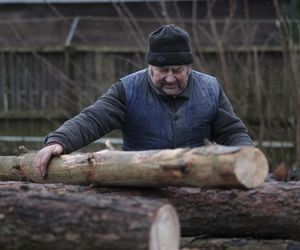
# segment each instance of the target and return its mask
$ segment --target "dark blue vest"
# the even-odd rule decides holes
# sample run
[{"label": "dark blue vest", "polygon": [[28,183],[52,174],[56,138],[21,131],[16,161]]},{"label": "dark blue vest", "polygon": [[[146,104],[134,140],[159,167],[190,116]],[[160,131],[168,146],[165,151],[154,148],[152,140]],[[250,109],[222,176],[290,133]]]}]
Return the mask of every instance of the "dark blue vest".
[{"label": "dark blue vest", "polygon": [[122,131],[123,133],[123,150],[138,150],[161,149],[172,149],[180,147],[192,147],[203,146],[204,139],[211,139],[211,126],[218,109],[219,85],[215,78],[199,72],[192,71],[189,81],[190,96],[179,108],[175,113],[161,98],[151,85],[148,74],[147,68],[120,79],[125,87],[127,111],[127,121],[125,126]]}]

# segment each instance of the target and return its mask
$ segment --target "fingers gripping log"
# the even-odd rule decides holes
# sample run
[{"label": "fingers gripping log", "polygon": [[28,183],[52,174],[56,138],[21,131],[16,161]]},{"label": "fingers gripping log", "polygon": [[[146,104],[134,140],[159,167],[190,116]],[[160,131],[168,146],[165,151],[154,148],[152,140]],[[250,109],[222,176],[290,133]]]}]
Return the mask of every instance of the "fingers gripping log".
[{"label": "fingers gripping log", "polygon": [[[265,156],[258,148],[252,147],[229,147],[214,145],[210,146],[195,148],[185,148],[166,150],[130,151],[131,152],[103,150],[95,153],[63,155],[53,158],[49,165],[45,182],[60,182],[68,184],[84,184],[97,183],[102,185],[117,186],[184,186],[207,187],[240,187],[253,188],[262,184],[267,176],[268,172],[268,163]],[[41,181],[36,177],[32,168],[32,164],[35,154],[26,154],[19,156],[0,156],[0,180],[29,180],[35,182]]]},{"label": "fingers gripping log", "polygon": [[61,191],[57,193],[48,190],[38,191],[33,190],[27,185],[20,185],[20,189],[16,187],[10,188],[3,185],[0,190],[0,242],[1,250],[14,250],[19,249],[26,250],[39,249],[50,250],[54,249],[73,250],[100,249],[104,250],[133,249],[157,250],[164,249],[179,249],[180,232],[178,219],[175,209],[166,201],[162,199],[147,199],[140,197],[122,197],[117,195],[103,194],[96,196],[80,193],[73,193]]}]

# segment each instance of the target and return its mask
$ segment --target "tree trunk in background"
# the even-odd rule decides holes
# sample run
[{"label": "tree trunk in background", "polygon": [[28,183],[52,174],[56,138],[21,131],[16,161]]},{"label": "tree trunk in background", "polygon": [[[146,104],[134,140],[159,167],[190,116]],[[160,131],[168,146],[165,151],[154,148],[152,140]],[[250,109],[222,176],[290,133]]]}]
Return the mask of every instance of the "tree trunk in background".
[{"label": "tree trunk in background", "polygon": [[[229,147],[213,145],[213,146],[194,148],[184,148],[167,150],[129,151],[131,152],[105,150],[93,153],[71,155],[64,155],[55,158],[49,163],[48,172],[45,182],[60,182],[68,184],[85,184],[96,183],[108,186],[140,186],[144,187],[151,186],[155,187],[168,186],[187,186],[210,187],[242,187],[251,188],[256,187],[263,183],[268,173],[268,163],[266,158],[262,152],[258,149],[253,147]],[[28,180],[36,182],[40,181],[35,175],[32,166],[32,162],[36,154],[25,154],[20,156],[0,156],[0,180]]]},{"label": "tree trunk in background", "polygon": [[274,181],[267,182],[258,188],[250,190],[230,189],[232,190],[190,188],[178,188],[174,187],[164,188],[127,188],[89,187],[58,184],[25,184],[13,182],[0,182],[0,190],[14,190],[15,194],[20,190],[27,189],[42,193],[48,192],[61,194],[83,193],[87,195],[101,198],[104,195],[128,198],[133,199],[138,198],[142,198],[146,200],[168,200],[175,208],[178,214],[180,222],[182,236],[197,236],[201,235],[204,237],[250,237],[260,239],[287,239],[300,240],[300,182],[279,182]]},{"label": "tree trunk in background", "polygon": [[137,197],[122,197],[117,195],[105,194],[100,195],[70,192],[62,185],[58,188],[44,186],[40,184],[33,185],[14,183],[1,183],[0,188],[0,250],[33,250],[37,249],[50,250],[72,250],[99,249],[103,250],[132,249],[158,250],[163,249],[179,249],[180,228],[176,212],[172,206],[163,200],[154,200]]}]

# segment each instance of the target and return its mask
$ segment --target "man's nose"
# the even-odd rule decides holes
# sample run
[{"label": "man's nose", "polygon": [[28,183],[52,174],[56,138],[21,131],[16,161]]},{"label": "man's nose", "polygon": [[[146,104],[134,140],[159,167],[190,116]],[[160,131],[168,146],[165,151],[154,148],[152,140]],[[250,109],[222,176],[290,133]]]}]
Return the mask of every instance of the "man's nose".
[{"label": "man's nose", "polygon": [[172,72],[168,72],[168,73],[165,79],[167,82],[174,82],[176,80],[175,77]]}]

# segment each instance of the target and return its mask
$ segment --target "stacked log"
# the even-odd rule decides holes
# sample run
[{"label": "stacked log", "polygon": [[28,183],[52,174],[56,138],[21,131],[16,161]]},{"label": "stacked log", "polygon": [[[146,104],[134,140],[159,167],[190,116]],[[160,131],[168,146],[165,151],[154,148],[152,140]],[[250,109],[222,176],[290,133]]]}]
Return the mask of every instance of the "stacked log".
[{"label": "stacked log", "polygon": [[[171,150],[159,150],[137,151],[126,152],[122,151],[103,150],[98,152],[85,154],[65,155],[52,159],[49,165],[46,178],[43,182],[61,182],[67,184],[80,184],[87,185],[94,183],[110,186],[158,187],[167,186],[185,186],[208,187],[236,187],[253,188],[258,186],[263,183],[267,176],[268,172],[268,163],[264,155],[259,149],[252,147],[227,147],[214,145],[210,146],[197,148],[183,148]],[[0,180],[27,180],[35,182],[40,182],[33,170],[32,165],[35,154],[28,153],[20,156],[0,156]]]},{"label": "stacked log", "polygon": [[210,249],[217,250],[258,250],[256,249],[263,250],[300,250],[300,242],[291,240],[279,240],[281,239],[271,240],[261,239],[261,240],[245,238],[208,238],[210,239],[194,238],[190,239],[185,237],[182,241],[182,246],[181,250],[203,250],[207,249],[212,250]]},{"label": "stacked log", "polygon": [[[15,182],[0,182],[1,204],[7,203],[6,209],[7,213],[14,204],[25,204],[34,198],[30,197],[22,202],[15,202],[11,196],[7,196],[5,190],[15,193],[12,197],[22,193],[35,193],[34,197],[46,195],[50,197],[55,193],[58,198],[63,196],[61,203],[69,207],[75,207],[64,197],[72,197],[77,194],[79,199],[84,199],[84,197],[97,200],[106,199],[106,196],[126,199],[136,201],[136,204],[147,204],[148,201],[164,202],[168,201],[177,211],[181,227],[181,235],[186,237],[215,238],[252,238],[257,240],[262,239],[270,240],[270,244],[276,239],[288,240],[295,244],[300,241],[300,223],[299,219],[300,207],[300,182],[279,182],[273,181],[264,183],[263,185],[255,189],[249,190],[231,189],[227,190],[217,189],[182,188],[123,188],[93,187],[59,184],[39,184]],[[6,228],[7,225],[12,223],[13,219],[7,224],[3,224],[3,218],[7,217],[2,215],[1,227]],[[22,210],[30,212],[32,208],[24,207]],[[84,208],[78,207],[73,213],[81,211]],[[142,214],[143,206],[136,209]],[[49,201],[48,208],[50,210],[53,203]],[[0,213],[6,215],[2,211],[4,205],[1,205]],[[45,219],[44,223],[39,224],[46,224],[49,222]],[[119,213],[127,213],[125,209]]]},{"label": "stacked log", "polygon": [[106,193],[136,197],[147,197],[152,199],[159,198],[167,199],[176,209],[179,216],[182,236],[195,236],[231,238],[232,237],[250,237],[258,239],[287,239],[300,240],[300,182],[285,182],[269,181],[254,189],[214,189],[184,188],[186,187],[178,188],[174,187],[151,189],[143,189],[105,188],[101,187],[86,190],[85,192]]},{"label": "stacked log", "polygon": [[147,199],[135,197],[127,197],[109,194],[93,195],[85,193],[70,192],[62,186],[58,188],[40,184],[33,185],[18,183],[5,182],[0,184],[0,250],[21,250],[45,249],[68,250],[102,249],[106,250],[117,249],[145,249],[149,250],[172,249],[179,249],[180,227],[175,209],[167,201]]}]

